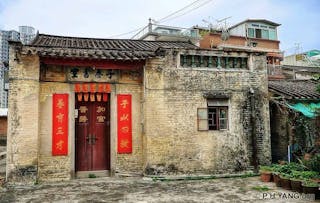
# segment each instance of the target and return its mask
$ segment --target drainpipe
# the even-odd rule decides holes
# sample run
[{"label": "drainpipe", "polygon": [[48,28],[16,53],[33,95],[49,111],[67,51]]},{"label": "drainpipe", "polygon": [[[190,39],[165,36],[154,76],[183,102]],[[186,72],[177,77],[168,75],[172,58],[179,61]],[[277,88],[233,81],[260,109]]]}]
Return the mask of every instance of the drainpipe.
[{"label": "drainpipe", "polygon": [[254,171],[257,172],[258,170],[257,150],[257,146],[256,131],[256,125],[255,104],[254,93],[254,89],[252,88],[250,88],[249,93],[250,93],[250,97],[251,113],[251,118],[250,122],[252,127],[251,139],[252,145],[252,163],[254,167]]}]

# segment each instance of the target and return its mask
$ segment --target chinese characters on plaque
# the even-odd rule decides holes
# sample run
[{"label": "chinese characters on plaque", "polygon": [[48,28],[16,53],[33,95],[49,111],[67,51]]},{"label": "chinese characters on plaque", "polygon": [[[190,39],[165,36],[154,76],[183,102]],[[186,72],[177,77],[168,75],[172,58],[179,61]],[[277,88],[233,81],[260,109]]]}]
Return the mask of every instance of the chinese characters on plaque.
[{"label": "chinese characters on plaque", "polygon": [[119,70],[107,69],[97,69],[93,67],[81,67],[83,68],[75,67],[68,67],[67,70],[67,80],[71,82],[106,82],[110,83],[117,82],[119,79]]},{"label": "chinese characters on plaque", "polygon": [[54,156],[63,155],[67,155],[68,153],[68,94],[53,94],[53,107],[52,118],[53,122],[52,131],[52,155]]},{"label": "chinese characters on plaque", "polygon": [[122,95],[118,94],[117,97],[117,112],[118,132],[118,153],[132,153],[132,117],[131,113],[132,113],[131,99],[131,95]]}]

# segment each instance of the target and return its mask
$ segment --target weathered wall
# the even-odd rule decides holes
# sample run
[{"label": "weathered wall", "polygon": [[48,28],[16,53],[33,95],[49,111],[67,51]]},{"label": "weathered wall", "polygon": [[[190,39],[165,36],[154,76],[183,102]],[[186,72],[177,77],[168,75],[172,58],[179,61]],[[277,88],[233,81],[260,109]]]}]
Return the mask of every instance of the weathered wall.
[{"label": "weathered wall", "polygon": [[[213,33],[212,34],[208,34],[203,36],[203,37],[200,41],[200,47],[203,48],[211,48],[216,47],[223,44],[243,46],[246,46],[247,40],[245,37],[235,36],[230,36],[229,39],[223,42],[221,38],[221,34],[217,34]],[[254,38],[255,39],[251,39],[252,41],[257,42],[257,46],[255,46],[259,48],[263,48],[274,49],[279,50],[279,46],[280,42],[275,40],[270,40]]]},{"label": "weathered wall", "polygon": [[[75,159],[74,154],[75,149],[74,120],[74,98],[73,85],[68,83],[54,82],[41,82],[40,103],[40,140],[39,163],[39,181],[57,181],[70,179],[75,174],[74,167],[74,163]],[[141,78],[135,74],[136,78],[132,79],[131,76],[123,73],[118,84],[112,85],[111,98],[110,97],[111,107],[110,121],[111,157],[111,173],[124,173],[131,172],[141,173],[142,169],[142,143],[141,120]],[[52,93],[69,93],[69,151],[68,156],[52,156],[51,151],[52,137],[51,133],[52,125]],[[116,94],[132,94],[132,118],[133,154],[117,154],[116,151],[117,139],[116,122],[117,118],[116,109]]]},{"label": "weathered wall", "polygon": [[272,104],[270,108],[271,108],[270,122],[271,132],[271,137],[272,157],[272,161],[276,163],[280,160],[286,160],[287,158],[287,148],[289,144],[289,128],[288,119],[289,115],[286,109],[280,110],[278,105]]},{"label": "weathered wall", "polygon": [[9,181],[22,182],[28,182],[32,183],[36,180],[38,157],[38,143],[39,121],[39,57],[32,55],[22,55],[16,54],[14,46],[10,48],[9,81],[9,92],[8,125],[7,148],[7,178]]},{"label": "weathered wall", "polygon": [[[70,179],[74,168],[72,164],[73,163],[74,149],[74,100],[73,85],[66,83],[45,82],[41,82],[40,87],[40,121],[39,144],[39,152],[38,173],[39,181],[57,181],[66,180]],[[68,152],[68,156],[52,156],[52,97],[54,93],[65,93],[69,94],[69,113]]]},{"label": "weathered wall", "polygon": [[[128,173],[126,172],[142,174],[143,168],[143,153],[142,138],[143,140],[142,131],[142,112],[141,106],[142,88],[141,83],[124,83],[116,85],[116,94],[132,94],[132,143],[133,149],[131,154],[116,154],[116,173]],[[115,149],[116,151],[116,146]]]},{"label": "weathered wall", "polygon": [[[212,173],[227,172],[246,169],[251,165],[252,153],[251,137],[252,131],[250,120],[252,115],[250,99],[250,87],[253,92],[256,121],[255,131],[257,141],[258,163],[263,164],[269,163],[271,159],[270,144],[269,115],[267,93],[267,77],[265,64],[265,56],[250,56],[249,63],[250,70],[228,70],[208,68],[182,68],[177,65],[178,54],[174,56],[170,55],[163,59],[155,59],[149,62],[146,67],[145,112],[145,132],[146,136],[145,147],[146,154],[145,165],[145,173],[150,174],[173,172],[193,173],[198,172]],[[230,94],[229,105],[229,130],[221,131],[197,131],[197,108],[207,107],[207,101],[203,94],[208,92],[221,92]]]},{"label": "weathered wall", "polygon": [[[111,104],[111,172],[125,173],[130,172],[153,174],[165,172],[201,173],[222,172],[229,172],[247,169],[253,162],[253,155],[252,134],[255,135],[257,146],[257,159],[259,164],[270,163],[270,137],[267,92],[267,78],[264,55],[249,54],[248,69],[229,69],[180,67],[179,54],[178,50],[165,53],[166,57],[161,57],[148,61],[144,73],[144,82],[140,72],[128,72],[122,71],[118,82],[112,85]],[[8,127],[8,177],[16,181],[21,178],[30,182],[36,181],[36,176],[41,181],[58,181],[70,179],[74,173],[74,152],[75,148],[74,137],[74,98],[73,85],[66,82],[39,82],[39,57],[32,55],[18,56],[18,60],[12,48],[10,66],[10,85]],[[52,131],[52,93],[69,93],[69,145],[68,156],[51,156]],[[207,101],[204,94],[214,92],[229,94],[229,129],[222,131],[197,131],[197,108],[207,107]],[[133,154],[117,154],[116,105],[116,94],[132,94],[132,118]],[[210,51],[189,51],[188,55],[199,54],[214,54]],[[229,52],[228,56],[245,57],[247,53]],[[220,51],[216,51],[221,56],[226,53]],[[252,128],[252,120],[256,121]]]}]

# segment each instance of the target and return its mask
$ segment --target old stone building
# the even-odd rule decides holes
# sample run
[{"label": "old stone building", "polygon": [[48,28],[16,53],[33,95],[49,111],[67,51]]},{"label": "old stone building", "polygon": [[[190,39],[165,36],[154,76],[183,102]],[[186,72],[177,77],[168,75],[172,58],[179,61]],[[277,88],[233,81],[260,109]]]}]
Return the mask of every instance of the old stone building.
[{"label": "old stone building", "polygon": [[143,174],[149,175],[199,173],[205,174],[224,173],[246,170],[258,165],[270,163],[271,159],[266,59],[264,53],[231,49],[201,49],[187,42],[164,42],[132,40],[77,38],[39,34],[31,45],[23,45],[12,42],[10,52],[10,69],[7,158],[7,179],[14,182],[57,181],[90,175]]},{"label": "old stone building", "polygon": [[269,83],[270,107],[270,114],[272,157],[272,161],[275,162],[292,159],[301,158],[303,154],[308,153],[315,152],[320,150],[320,118],[317,114],[320,108],[320,93],[316,90],[320,82],[313,80],[293,80],[288,79],[284,80],[270,80]]}]

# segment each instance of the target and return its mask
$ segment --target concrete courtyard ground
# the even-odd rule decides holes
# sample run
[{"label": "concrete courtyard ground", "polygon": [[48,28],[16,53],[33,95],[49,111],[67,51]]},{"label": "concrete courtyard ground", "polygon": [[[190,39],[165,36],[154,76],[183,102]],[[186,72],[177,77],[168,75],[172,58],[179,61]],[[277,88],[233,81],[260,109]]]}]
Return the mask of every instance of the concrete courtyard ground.
[{"label": "concrete courtyard ground", "polygon": [[31,186],[19,186],[0,189],[0,202],[67,202],[122,202],[120,203],[135,202],[145,203],[154,202],[218,202],[216,203],[231,202],[291,202],[316,202],[304,198],[304,196],[300,194],[278,188],[272,183],[264,183],[260,181],[258,177],[250,177],[248,178],[227,178],[204,180],[157,181],[153,181],[147,178],[106,178],[78,179],[65,182],[35,185]]}]

